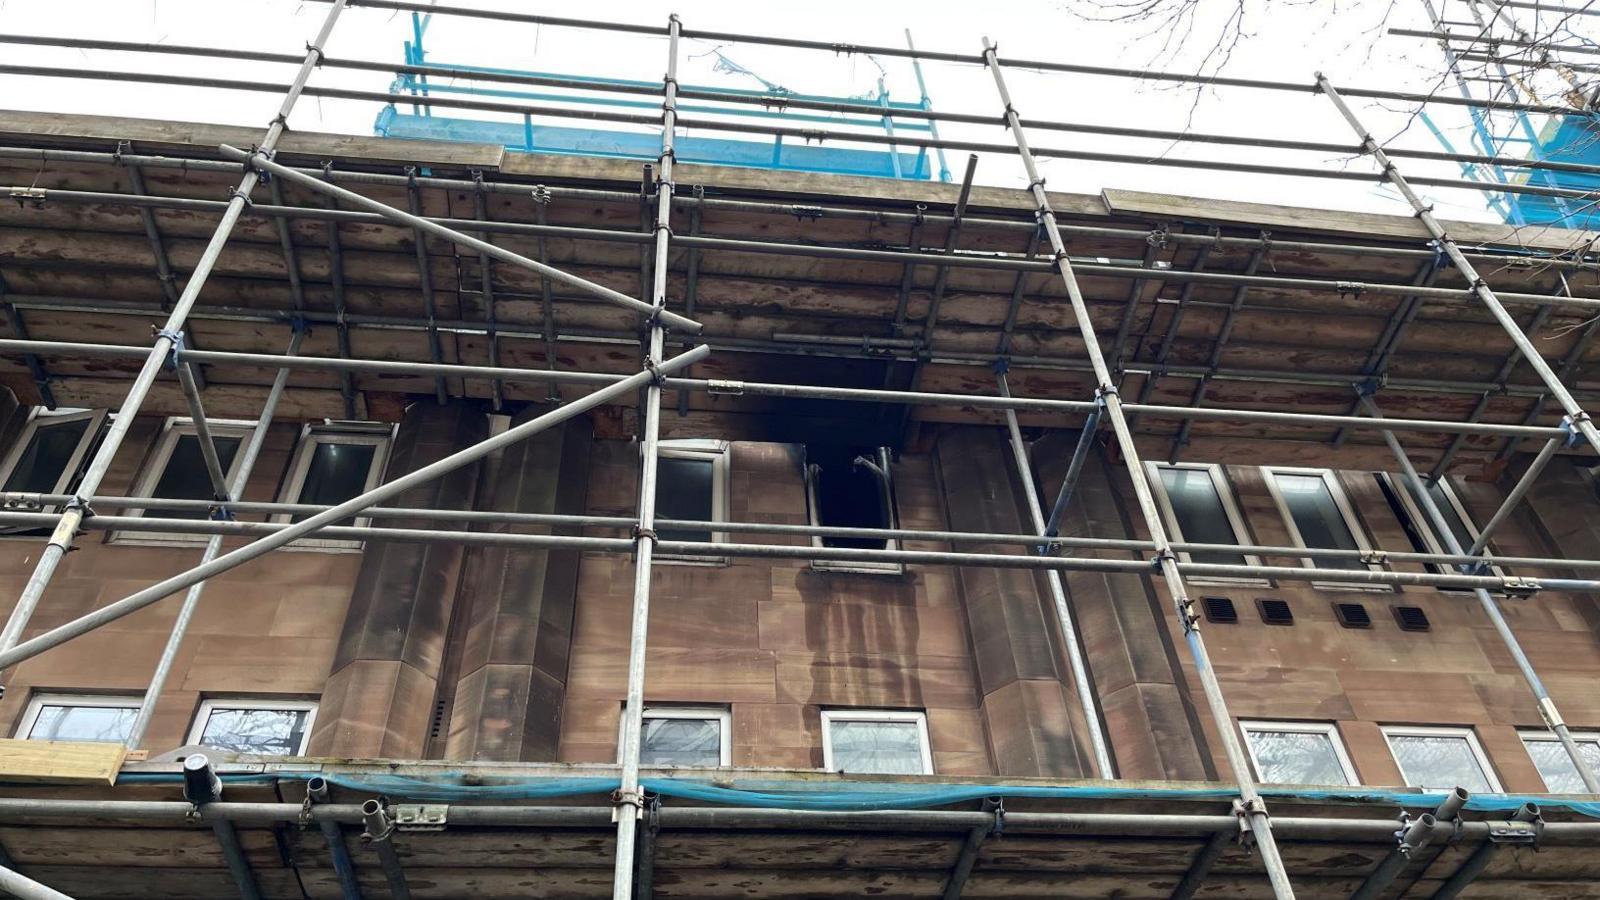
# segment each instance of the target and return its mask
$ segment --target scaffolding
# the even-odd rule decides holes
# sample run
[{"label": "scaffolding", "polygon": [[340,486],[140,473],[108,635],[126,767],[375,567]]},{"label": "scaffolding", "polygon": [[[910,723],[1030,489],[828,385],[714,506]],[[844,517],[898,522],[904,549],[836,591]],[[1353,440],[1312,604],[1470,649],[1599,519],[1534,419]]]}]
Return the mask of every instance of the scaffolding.
[{"label": "scaffolding", "polygon": [[[995,812],[916,811],[857,813],[653,807],[641,782],[639,758],[653,557],[658,554],[1013,568],[1044,572],[1100,777],[1116,777],[1061,575],[1074,571],[1133,573],[1160,580],[1194,667],[1236,789],[1236,816],[1007,814],[1007,829],[1170,828],[1208,841],[1173,896],[1192,896],[1230,841],[1247,838],[1279,900],[1296,895],[1278,838],[1332,833],[1397,844],[1353,896],[1378,897],[1414,851],[1442,834],[1483,841],[1484,859],[1475,855],[1436,896],[1454,896],[1486,865],[1492,823],[1455,821],[1464,794],[1397,831],[1393,821],[1275,817],[1256,782],[1206,645],[1186,579],[1200,576],[1471,589],[1589,792],[1600,795],[1600,782],[1499,608],[1502,601],[1547,591],[1600,592],[1600,561],[1493,555],[1487,545],[1556,454],[1600,447],[1600,434],[1580,398],[1600,396],[1593,386],[1567,384],[1596,330],[1593,319],[1566,360],[1553,366],[1528,336],[1552,315],[1600,312],[1600,298],[1575,294],[1565,275],[1600,272],[1600,253],[1461,245],[1414,188],[1482,189],[1478,180],[1405,176],[1396,159],[1595,176],[1600,166],[1528,158],[1387,148],[1374,138],[1345,97],[1556,114],[1573,109],[1336,86],[1320,74],[1310,83],[1212,77],[1006,58],[986,38],[978,53],[940,52],[692,30],[672,16],[665,26],[633,25],[382,0],[329,0],[327,16],[303,56],[212,48],[8,35],[1,42],[297,64],[290,83],[0,64],[0,74],[141,82],[283,94],[279,111],[253,147],[220,146],[211,160],[25,146],[0,148],[0,158],[162,170],[244,172],[227,201],[160,196],[136,179],[125,193],[10,187],[19,203],[130,206],[144,215],[169,308],[151,347],[29,339],[23,312],[87,310],[145,314],[151,310],[71,298],[0,294],[13,334],[0,351],[23,361],[50,404],[49,362],[59,359],[141,360],[140,369],[73,494],[6,495],[0,524],[50,528],[50,538],[0,636],[0,669],[8,668],[181,591],[188,591],[128,743],[138,744],[208,579],[309,536],[573,549],[632,556],[634,569],[620,780],[609,807],[460,807],[450,817],[483,825],[615,824],[614,898],[649,892],[648,845],[658,827],[937,827],[971,830],[944,896],[957,898],[983,841],[998,828]],[[341,15],[353,7],[664,37],[668,53],[660,87],[611,86],[661,100],[659,117],[587,109],[582,118],[659,128],[660,152],[639,193],[537,185],[542,201],[611,200],[649,205],[646,231],[488,220],[485,196],[529,193],[528,184],[492,178],[296,167],[276,158],[291,113],[302,95],[404,104],[414,96],[309,85],[318,68],[443,76],[450,71],[330,57],[323,51]],[[1024,535],[657,519],[654,499],[665,391],[988,410],[1003,415],[1032,530]],[[1182,422],[1170,454],[1178,455],[1194,422],[1264,424],[1380,434],[1447,545],[1443,553],[1385,553],[1382,559],[1447,566],[1425,572],[1186,562],[1179,555],[1209,551],[1310,560],[1372,560],[1369,551],[1173,542],[1157,503],[1133,424],[1137,416]],[[354,374],[389,374],[430,380],[441,399],[462,378],[504,384],[577,385],[588,394],[333,507],[241,501],[241,493],[292,372],[336,373],[349,409]],[[1389,184],[1405,198],[1430,238],[1424,245],[1388,246],[1152,231],[1060,223],[1037,163],[1046,157]],[[973,164],[951,213],[706,196],[676,184],[675,138],[686,128],[1014,156],[1027,172],[1032,216],[969,215]],[[234,228],[245,215],[273,219],[291,261],[293,222],[378,224],[416,235],[426,317],[260,310],[200,305],[201,292]],[[406,490],[588,411],[640,395],[638,514],[622,517],[468,512],[384,506]],[[905,267],[895,333],[887,336],[774,335],[770,340],[712,333],[696,319],[694,297],[668,297],[674,250],[703,253],[758,253],[893,264]],[[1006,82],[1016,70],[1203,84],[1320,97],[1352,128],[1356,142],[1286,140],[1024,119]],[[677,79],[681,40],[697,39],[979,66],[992,76],[997,112],[959,113],[785,96],[680,90]],[[1232,326],[1250,288],[1398,298],[1389,326],[1360,371],[1338,374],[1229,369],[1220,363]],[[409,896],[402,865],[388,841],[395,810],[383,803],[223,803],[194,756],[187,803],[0,800],[0,815],[205,822],[213,827],[244,897],[259,896],[233,829],[235,822],[311,822],[325,830],[346,897],[361,895],[339,828],[361,824],[377,848],[393,896]],[[210,535],[198,565],[28,639],[22,638],[62,559],[82,533],[136,526],[146,532]],[[102,495],[101,482],[158,377],[172,368],[196,423],[214,502]],[[750,351],[995,366],[994,394],[882,389],[691,378],[687,369],[710,354]],[[1425,302],[1487,312],[1516,348],[1492,383],[1384,377],[1400,336]],[[1470,548],[1457,541],[1423,484],[1444,470],[1470,437],[1540,442],[1540,451]],[[1206,366],[1167,364],[1172,332],[1152,363],[1124,359],[1143,283],[1156,279],[1182,287],[1181,310],[1197,285],[1235,291]],[[676,234],[675,212],[753,211],[911,227],[905,250]],[[995,353],[945,350],[929,344],[946,273],[965,268],[1014,272],[1017,282]],[[1147,540],[1110,540],[1057,534],[1084,462],[1106,430],[1125,469]],[[1042,131],[1339,154],[1372,161],[1377,172],[1034,147],[1028,135]],[[219,461],[204,408],[203,366],[264,367],[275,376],[232,481]],[[495,233],[635,245],[647,260],[649,295],[636,297],[493,243]],[[780,106],[929,124],[929,138],[679,117],[679,99]],[[1059,280],[1083,352],[1069,358],[1014,354],[1011,343],[1029,274]],[[481,260],[487,321],[441,320],[429,290],[422,234],[450,242]],[[1257,274],[1266,252],[1283,248],[1410,261],[1421,267],[1409,284]],[[1204,406],[1208,385],[1224,380],[1310,385],[1353,391],[1349,414],[1328,414]],[[1060,492],[1048,509],[1037,494],[1018,413],[1067,415],[1084,424]],[[664,540],[661,529],[1014,545],[1011,553]],[[284,354],[197,350],[185,341],[185,324],[210,317],[293,325],[294,335]],[[544,284],[544,328],[528,330],[495,321],[489,259],[534,273]],[[222,217],[180,293],[151,214],[162,209]],[[639,333],[557,331],[551,309],[552,283],[635,316]],[[640,350],[639,370],[627,375],[559,369],[553,348],[564,339],[622,341]],[[1377,398],[1406,389],[1482,396],[1467,420],[1383,417]],[[356,357],[347,334],[366,327],[426,334],[431,362]],[[1127,281],[1134,291],[1108,354],[1079,278]],[[1073,255],[1066,242],[1079,237],[1194,248],[1192,268],[1158,265],[1152,253],[1124,258]],[[1013,397],[1008,367],[1087,373],[1090,397]],[[940,273],[922,338],[900,335],[912,271],[918,265]],[[424,187],[472,191],[473,219],[423,216],[418,193]],[[961,228],[981,226],[1029,235],[1026,253],[960,249]],[[570,118],[574,110],[429,94],[430,106]],[[490,365],[445,363],[439,335],[445,330],[486,336]],[[1485,275],[1521,268],[1557,274],[1557,293],[1497,290]],[[1419,475],[1399,434],[1449,435],[1434,471]],[[468,531],[476,523],[612,529],[617,537]],[[162,510],[305,514],[293,523],[161,517]],[[511,339],[542,345],[546,367],[501,366],[496,347]],[[937,138],[935,122],[1005,128],[1009,143]],[[1496,191],[1586,202],[1591,193],[1532,181],[1496,184]],[[337,358],[303,354],[304,328],[332,324],[341,336]],[[1157,376],[1194,380],[1188,405],[1149,403]],[[1521,424],[1483,421],[1491,395],[1529,401]],[[26,898],[66,896],[0,866],[0,887]],[[1252,254],[1244,273],[1202,271],[1207,253],[1230,248]],[[1581,843],[1600,840],[1600,825],[1545,823],[1544,833]],[[319,208],[284,204],[280,184],[307,189],[332,201]],[[339,525],[357,513],[367,518],[433,521],[432,528]],[[360,186],[405,190],[407,211],[359,193]],[[930,223],[947,227],[943,250],[922,250],[915,234]],[[475,72],[473,78],[561,86],[559,77]],[[1121,395],[1126,377],[1147,376],[1137,401]],[[1433,284],[1448,268],[1466,288]],[[1512,382],[1519,359],[1537,379]],[[136,519],[105,512],[131,506],[147,513]],[[251,199],[268,178],[272,203]],[[225,536],[254,539],[222,553]],[[1507,565],[1538,576],[1496,574]],[[1532,309],[1526,324],[1507,307]],[[1112,550],[1129,558],[1074,553]]]}]

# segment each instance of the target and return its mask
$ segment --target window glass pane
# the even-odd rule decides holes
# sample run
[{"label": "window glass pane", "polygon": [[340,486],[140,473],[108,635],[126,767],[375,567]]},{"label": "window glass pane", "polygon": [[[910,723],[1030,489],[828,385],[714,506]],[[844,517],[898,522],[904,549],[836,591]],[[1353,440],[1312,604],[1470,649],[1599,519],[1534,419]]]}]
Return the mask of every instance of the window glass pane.
[{"label": "window glass pane", "polygon": [[3,490],[33,493],[52,493],[90,423],[89,419],[81,418],[75,420],[46,425],[40,422],[3,486]]},{"label": "window glass pane", "polygon": [[[1359,548],[1326,483],[1321,476],[1287,473],[1273,473],[1273,477],[1291,517],[1307,548],[1355,550]],[[1366,567],[1357,559],[1315,559],[1316,567],[1360,570]]]},{"label": "window glass pane", "polygon": [[1336,753],[1332,737],[1325,733],[1261,730],[1251,729],[1247,732],[1258,766],[1260,780],[1269,783],[1318,785],[1344,785],[1349,783],[1348,777]]},{"label": "window glass pane", "polygon": [[122,742],[129,736],[138,707],[73,706],[67,703],[55,704],[43,704],[26,737],[31,739],[100,742]]},{"label": "window glass pane", "polygon": [[[806,445],[806,458],[818,515],[818,525],[860,528],[888,528],[892,524],[883,481],[873,468],[856,464],[856,459],[864,459],[876,465],[880,459],[877,448],[819,444]],[[825,547],[884,549],[887,543],[885,539],[825,537],[822,542]]]},{"label": "window glass pane", "polygon": [[[1555,740],[1526,740],[1525,745],[1550,793],[1588,793],[1576,768],[1560,743]],[[1589,740],[1578,742],[1580,753],[1592,769],[1600,771],[1600,743]]]},{"label": "window glass pane", "polygon": [[[664,457],[659,459],[656,497],[658,518],[709,521],[713,520],[714,495],[713,491],[714,461],[708,457]],[[704,530],[689,531],[685,530],[658,529],[659,539],[671,541],[712,541],[712,532]]]},{"label": "window glass pane", "polygon": [[[296,503],[320,505],[336,505],[357,496],[364,491],[377,449],[375,445],[367,443],[341,443],[333,441],[318,441],[312,453]],[[294,515],[293,522],[310,517],[311,512]]]},{"label": "window glass pane", "polygon": [[[1238,539],[1209,472],[1195,469],[1160,467],[1159,472],[1179,530],[1185,542],[1198,543],[1237,544]],[[1221,552],[1203,552],[1190,554],[1194,562],[1213,564],[1242,565],[1247,562],[1242,554]]]},{"label": "window glass pane", "polygon": [[1457,511],[1456,507],[1447,495],[1446,489],[1441,482],[1429,482],[1427,486],[1428,491],[1460,546],[1465,550],[1473,545],[1475,536]]},{"label": "window glass pane", "polygon": [[828,728],[834,770],[850,773],[893,774],[921,774],[925,772],[919,725],[914,722],[888,722],[832,720]]},{"label": "window glass pane", "polygon": [[1471,749],[1467,739],[1461,736],[1425,735],[1391,735],[1389,741],[1395,757],[1410,786],[1435,790],[1447,790],[1460,786],[1474,792],[1491,792],[1495,790]]},{"label": "window glass pane", "polygon": [[209,747],[240,752],[273,755],[294,755],[299,752],[310,711],[302,709],[230,708],[212,707],[198,743]]},{"label": "window glass pane", "polygon": [[713,767],[721,765],[721,719],[653,718],[646,716],[642,724],[640,759],[642,765],[665,766],[693,766]]},{"label": "window glass pane", "polygon": [[[170,457],[150,496],[166,499],[210,500],[215,497],[197,436],[193,434],[179,434]],[[229,469],[242,441],[238,436],[213,435],[218,457],[224,472]],[[163,518],[206,519],[208,512],[200,509],[163,509],[146,513]]]}]

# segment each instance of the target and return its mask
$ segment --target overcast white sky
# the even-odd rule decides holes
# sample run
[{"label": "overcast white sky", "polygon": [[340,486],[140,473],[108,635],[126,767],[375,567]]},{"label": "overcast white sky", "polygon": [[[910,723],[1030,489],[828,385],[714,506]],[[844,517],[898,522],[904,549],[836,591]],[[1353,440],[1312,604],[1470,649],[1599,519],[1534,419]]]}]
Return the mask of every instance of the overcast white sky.
[{"label": "overcast white sky", "polygon": [[[1161,47],[1136,26],[1087,22],[1069,12],[1065,0],[986,2],[813,0],[797,3],[739,3],[687,0],[666,4],[627,0],[581,4],[484,0],[448,0],[457,5],[656,24],[676,10],[689,28],[753,32],[853,43],[901,45],[909,27],[921,48],[977,53],[984,34],[998,42],[1001,55],[1134,67],[1154,62]],[[1419,39],[1381,35],[1384,26],[1425,28],[1422,0],[1314,0],[1308,6],[1249,0],[1248,32],[1224,74],[1309,83],[1320,69],[1339,85],[1432,90],[1442,63],[1437,46]],[[1133,80],[1013,71],[1008,75],[1019,111],[1026,117],[1169,129],[1191,123],[1194,130],[1355,143],[1352,134],[1324,97],[1226,88],[1201,94]],[[324,3],[290,0],[0,0],[0,31],[300,53],[329,9]],[[665,39],[440,17],[429,30],[430,61],[658,80],[664,70]],[[1107,187],[1357,210],[1409,212],[1392,193],[1369,184],[1060,160],[1043,164],[1051,189],[1094,192]],[[42,111],[93,113],[265,126],[279,99],[265,94],[0,75],[1,106]],[[872,91],[880,72],[869,58],[731,44],[721,51],[766,79],[800,92],[851,95]],[[169,72],[287,82],[293,67],[167,56],[0,45],[0,59],[16,64]],[[1162,143],[1038,131],[1031,136],[1036,146],[1370,170],[1365,161],[1201,144],[1173,149]],[[345,13],[328,50],[330,56],[399,62],[410,29],[409,15],[356,7]],[[924,70],[934,103],[946,111],[998,113],[991,76],[978,67],[926,63]],[[378,104],[306,97],[290,120],[297,129],[370,134]],[[751,78],[712,71],[710,45],[686,41],[681,83],[756,89]],[[1206,0],[1191,46],[1158,66],[1179,71],[1196,66],[1217,23],[1204,17],[1229,12],[1230,0]],[[1441,212],[1457,218],[1488,218],[1479,194],[1444,190],[1432,192]],[[1025,181],[1014,159],[983,157],[976,178],[981,184],[1020,185]],[[312,83],[384,91],[389,79],[382,74],[322,70]],[[1409,108],[1359,105],[1380,138],[1393,135],[1407,125]],[[909,60],[882,59],[895,99],[917,99]],[[944,136],[997,142],[1009,139],[1000,128],[948,126]],[[1439,106],[1439,123],[1465,148],[1465,113]],[[1414,122],[1395,144],[1437,150],[1434,138]],[[1453,166],[1406,163],[1407,172],[1457,177]],[[964,154],[954,154],[949,166],[959,174]]]}]

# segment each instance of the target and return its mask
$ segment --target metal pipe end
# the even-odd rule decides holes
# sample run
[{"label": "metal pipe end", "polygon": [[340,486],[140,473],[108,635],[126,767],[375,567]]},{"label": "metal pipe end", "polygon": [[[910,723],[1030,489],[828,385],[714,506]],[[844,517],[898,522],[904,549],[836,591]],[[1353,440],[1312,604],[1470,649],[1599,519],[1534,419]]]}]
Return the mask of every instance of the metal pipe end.
[{"label": "metal pipe end", "polygon": [[1452,821],[1470,798],[1471,794],[1467,789],[1457,786],[1447,794],[1445,798],[1433,813],[1434,817],[1440,821]]},{"label": "metal pipe end", "polygon": [[379,842],[388,840],[394,829],[394,821],[389,815],[383,802],[378,799],[370,799],[362,803],[361,810],[365,828],[362,839],[369,842]]},{"label": "metal pipe end", "polygon": [[330,785],[324,776],[315,776],[308,779],[306,783],[307,794],[313,802],[320,803],[327,802],[330,798]]},{"label": "metal pipe end", "polygon": [[204,753],[195,753],[183,758],[182,771],[184,781],[183,796],[189,802],[197,806],[219,800],[222,794],[222,783],[212,767],[209,759]]}]

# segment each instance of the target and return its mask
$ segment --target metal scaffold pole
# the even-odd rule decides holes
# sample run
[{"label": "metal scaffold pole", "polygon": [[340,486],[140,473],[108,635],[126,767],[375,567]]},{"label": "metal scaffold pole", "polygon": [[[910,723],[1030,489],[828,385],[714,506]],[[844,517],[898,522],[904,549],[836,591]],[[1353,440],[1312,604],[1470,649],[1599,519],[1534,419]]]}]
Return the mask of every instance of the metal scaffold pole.
[{"label": "metal scaffold pole", "polygon": [[[1486,588],[1474,588],[1475,596],[1515,663],[1537,701],[1540,715],[1560,742],[1589,793],[1600,793],[1600,781],[1578,746],[1554,701],[1517,639],[1493,595]],[[1458,538],[1393,432],[1383,431],[1383,436],[1399,465],[1414,498],[1428,519],[1428,523],[1449,553],[1459,554],[1465,552]],[[1361,403],[1374,419],[1382,419],[1382,412],[1369,394],[1362,394]],[[1471,571],[1470,566],[1462,566],[1463,571]]]},{"label": "metal scaffold pole", "polygon": [[[137,749],[148,729],[155,709],[204,591],[207,582],[201,582],[189,587],[125,741],[127,748]],[[232,482],[217,508],[225,513],[225,518],[232,516],[231,502],[242,498],[267,436],[268,432],[292,370],[288,368],[280,368],[264,402],[262,411],[245,447]],[[219,533],[209,538],[200,560],[201,564],[210,563],[220,554],[224,536]],[[291,339],[287,355],[296,355],[304,338],[304,331],[297,330]]]},{"label": "metal scaffold pole", "polygon": [[[121,406],[79,482],[76,497],[63,510],[53,532],[0,635],[0,654],[16,647],[66,551],[70,548],[91,502],[160,371],[180,341],[183,326],[261,176],[254,168],[246,170],[176,304],[167,318]],[[271,155],[286,129],[288,118],[322,56],[333,29],[347,1],[334,0],[314,41],[310,44],[277,113],[257,148],[261,154]]]},{"label": "metal scaffold pole", "polygon": [[[635,847],[639,823],[644,813],[644,799],[639,780],[640,752],[653,554],[657,540],[655,523],[662,385],[659,379],[645,386],[641,427],[637,535],[625,707],[623,712],[621,778],[613,813],[617,826],[613,881],[613,900],[632,900],[636,869]],[[657,172],[651,295],[652,314],[645,354],[645,367],[652,371],[660,364],[665,344],[666,295],[669,259],[675,151],[677,68],[681,23],[676,14],[669,16],[667,69],[664,78],[660,151]]]},{"label": "metal scaffold pole", "polygon": [[1095,333],[1093,320],[1056,225],[1055,215],[993,45],[985,37],[983,56],[995,83],[1007,122],[1028,177],[1034,199],[1096,378],[1098,392],[1122,454],[1140,510],[1156,552],[1156,559],[1184,633],[1221,743],[1240,790],[1242,816],[1255,843],[1277,900],[1291,900],[1295,895],[1274,836],[1267,808],[1252,778],[1251,769],[1198,627],[1198,622],[1152,492],[1114,382]]}]

